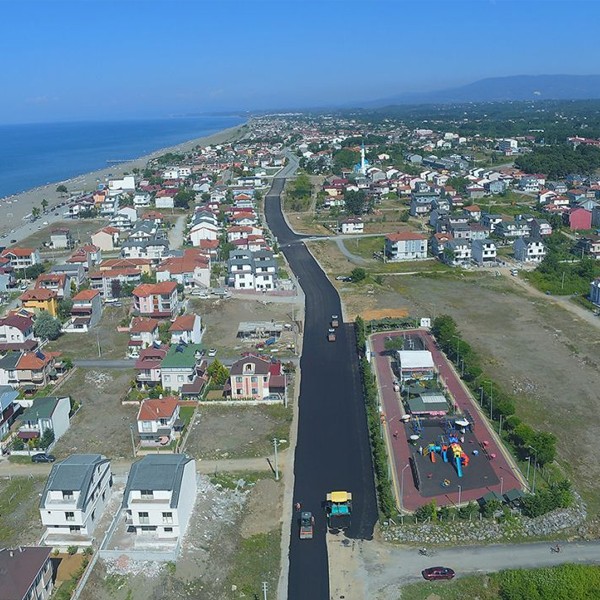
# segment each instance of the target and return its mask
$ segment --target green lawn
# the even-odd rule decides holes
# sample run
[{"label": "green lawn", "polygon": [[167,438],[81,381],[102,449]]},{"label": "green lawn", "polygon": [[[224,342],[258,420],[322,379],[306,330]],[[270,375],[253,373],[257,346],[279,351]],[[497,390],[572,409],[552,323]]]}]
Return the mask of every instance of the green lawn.
[{"label": "green lawn", "polygon": [[384,236],[378,236],[374,237],[367,237],[357,238],[353,240],[344,240],[343,243],[348,250],[348,251],[365,259],[372,259],[375,252],[382,252],[384,244]]},{"label": "green lawn", "polygon": [[[38,507],[39,495],[47,478],[43,477],[20,477],[12,476],[9,481],[4,480],[0,486],[0,538],[3,546],[13,547],[20,544],[32,543],[41,533],[41,525],[39,521],[39,512]],[[31,463],[30,457],[24,457]]]}]

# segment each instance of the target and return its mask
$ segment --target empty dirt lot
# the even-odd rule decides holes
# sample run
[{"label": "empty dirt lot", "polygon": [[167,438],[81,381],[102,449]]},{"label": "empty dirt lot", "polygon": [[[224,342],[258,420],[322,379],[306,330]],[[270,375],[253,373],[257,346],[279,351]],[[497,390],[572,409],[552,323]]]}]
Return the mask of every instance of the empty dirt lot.
[{"label": "empty dirt lot", "polygon": [[72,453],[101,453],[110,458],[131,458],[132,450],[129,424],[136,426],[135,418],[138,410],[132,406],[122,406],[120,402],[121,397],[127,390],[135,374],[133,370],[99,369],[89,370],[77,369],[56,393],[70,396],[82,405],[80,410],[71,420],[70,428],[58,442],[53,452],[59,458],[63,458]]}]

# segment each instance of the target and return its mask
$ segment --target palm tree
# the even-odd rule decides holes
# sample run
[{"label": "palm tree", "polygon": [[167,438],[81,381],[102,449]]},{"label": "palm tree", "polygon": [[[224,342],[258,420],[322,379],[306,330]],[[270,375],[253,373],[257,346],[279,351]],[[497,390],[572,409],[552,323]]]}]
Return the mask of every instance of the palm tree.
[{"label": "palm tree", "polygon": [[45,214],[48,204],[48,202],[44,197],[41,202],[42,209]]}]

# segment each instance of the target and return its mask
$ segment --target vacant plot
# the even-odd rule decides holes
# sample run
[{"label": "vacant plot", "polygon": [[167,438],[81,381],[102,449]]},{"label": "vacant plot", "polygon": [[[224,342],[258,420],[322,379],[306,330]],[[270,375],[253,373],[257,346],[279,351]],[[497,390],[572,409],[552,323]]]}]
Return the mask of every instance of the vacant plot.
[{"label": "vacant plot", "polygon": [[225,458],[258,457],[271,455],[273,451],[273,438],[287,441],[280,443],[279,449],[283,450],[288,446],[289,433],[292,417],[292,409],[278,405],[274,406],[213,406],[199,406],[197,417],[188,437],[185,452],[196,458],[214,459]]},{"label": "vacant plot", "polygon": [[13,476],[9,478],[0,479],[0,547],[15,547],[19,545],[34,545],[38,543],[43,531],[38,510],[39,495],[42,491],[46,481],[46,477],[22,476]]},{"label": "vacant plot", "polygon": [[101,453],[112,459],[130,457],[132,452],[131,443],[130,425],[136,426],[136,408],[131,406],[122,406],[120,400],[129,387],[135,375],[134,370],[91,370],[77,369],[60,388],[59,392],[64,395],[68,395],[81,404],[81,408],[72,419],[69,430],[58,442],[53,452],[60,459],[72,453]]},{"label": "vacant plot", "polygon": [[125,359],[129,337],[127,332],[121,333],[117,332],[117,326],[129,316],[130,300],[124,300],[122,306],[104,305],[101,322],[89,333],[65,333],[58,339],[48,344],[47,348],[51,351],[61,351],[64,358],[79,359],[92,359],[96,358],[109,359]]},{"label": "vacant plot", "polygon": [[[267,299],[263,300],[232,298],[226,300],[202,299],[190,299],[189,311],[200,314],[206,327],[206,332],[203,338],[203,343],[206,347],[218,349],[220,356],[233,356],[247,350],[251,350],[259,340],[252,340],[244,341],[236,337],[239,323],[243,321],[263,321],[292,324],[293,320],[298,321],[303,319],[300,302],[291,303],[271,301]],[[271,347],[280,353],[284,352],[288,344],[294,343],[294,333],[290,331],[283,334],[280,341]]]},{"label": "vacant plot", "polygon": [[[41,225],[44,220],[43,215],[38,221],[40,229],[23,240],[19,245],[25,247],[42,248],[44,243],[50,241],[50,234],[53,229],[61,228],[65,228],[69,230],[75,242],[83,244],[90,242],[90,235],[106,225],[106,220],[100,219],[87,219],[59,221],[47,226]],[[64,250],[59,250],[60,253],[64,253]]]}]

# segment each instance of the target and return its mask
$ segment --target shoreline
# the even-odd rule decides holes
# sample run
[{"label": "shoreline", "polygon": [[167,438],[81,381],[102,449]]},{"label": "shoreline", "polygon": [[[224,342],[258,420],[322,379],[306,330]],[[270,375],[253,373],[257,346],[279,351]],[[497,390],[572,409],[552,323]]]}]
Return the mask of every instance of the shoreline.
[{"label": "shoreline", "polygon": [[[131,172],[133,168],[144,168],[148,161],[169,152],[186,152],[197,146],[206,146],[234,141],[248,122],[247,122],[214,133],[207,136],[193,139],[173,146],[162,148],[151,153],[123,163],[115,164],[65,180],[58,180],[8,197],[0,198],[0,213],[2,217],[0,224],[0,234],[8,236],[10,230],[10,238],[18,240],[31,233],[31,227],[27,227],[26,235],[20,235],[19,229],[25,229],[29,222],[23,220],[36,206],[41,209],[41,202],[44,198],[48,201],[47,214],[40,214],[40,219],[49,223],[66,220],[63,216],[64,207],[57,209],[56,205],[66,200],[66,196],[61,196],[55,189],[60,185],[66,185],[70,193],[77,191],[92,191],[96,185],[96,179],[103,181],[110,176],[114,178],[121,177],[124,172]],[[58,217],[52,214],[58,210]],[[2,245],[9,245],[4,239]]]}]

